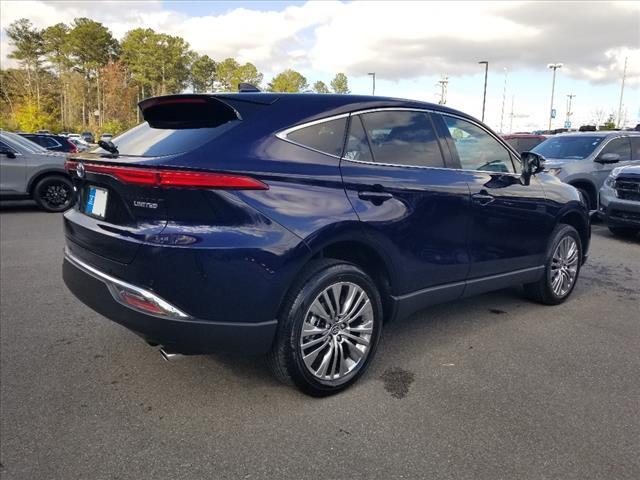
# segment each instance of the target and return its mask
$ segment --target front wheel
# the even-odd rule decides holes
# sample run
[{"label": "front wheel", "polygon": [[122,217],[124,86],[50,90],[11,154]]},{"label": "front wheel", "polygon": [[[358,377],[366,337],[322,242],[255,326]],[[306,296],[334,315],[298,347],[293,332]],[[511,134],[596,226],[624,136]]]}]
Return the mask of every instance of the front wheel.
[{"label": "front wheel", "polygon": [[582,261],[582,250],[581,241],[578,233],[571,225],[559,224],[553,232],[547,253],[544,275],[537,282],[524,285],[525,293],[534,300],[547,305],[556,305],[565,301],[573,290],[578,278]]},{"label": "front wheel", "polygon": [[305,393],[314,396],[326,396],[340,392],[355,382],[365,371],[372,359],[381,333],[383,316],[380,296],[375,284],[368,275],[355,265],[335,260],[320,260],[308,266],[290,291],[281,315],[278,336],[269,357],[269,362],[276,376],[284,382],[294,384]]},{"label": "front wheel", "polygon": [[60,175],[50,175],[38,181],[33,190],[33,198],[42,209],[48,212],[63,212],[70,208],[73,204],[75,198],[72,183],[68,178]]}]

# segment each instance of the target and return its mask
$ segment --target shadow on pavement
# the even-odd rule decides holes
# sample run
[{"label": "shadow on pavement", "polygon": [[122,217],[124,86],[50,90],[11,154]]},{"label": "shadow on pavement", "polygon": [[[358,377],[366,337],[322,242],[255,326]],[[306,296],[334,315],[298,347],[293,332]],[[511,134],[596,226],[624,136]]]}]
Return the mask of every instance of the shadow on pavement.
[{"label": "shadow on pavement", "polygon": [[0,201],[0,213],[18,212],[22,211],[29,212],[43,212],[37,205],[34,201],[28,200],[23,200],[19,201]]}]

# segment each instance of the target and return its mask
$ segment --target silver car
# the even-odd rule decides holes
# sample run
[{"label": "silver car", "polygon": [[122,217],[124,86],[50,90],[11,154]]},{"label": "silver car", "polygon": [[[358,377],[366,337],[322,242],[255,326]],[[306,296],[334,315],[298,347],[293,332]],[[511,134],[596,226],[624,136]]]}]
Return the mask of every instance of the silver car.
[{"label": "silver car", "polygon": [[640,233],[640,165],[618,167],[613,170],[600,190],[598,216],[603,220],[614,235],[632,237]]},{"label": "silver car", "polygon": [[11,132],[0,131],[0,200],[33,198],[40,207],[49,212],[63,212],[72,206],[74,201],[74,191],[72,183],[64,168],[66,157],[63,153],[48,151],[35,143]]},{"label": "silver car", "polygon": [[532,151],[546,157],[545,167],[547,171],[557,176],[560,180],[573,186],[577,189],[591,210],[598,210],[598,192],[611,171],[616,167],[630,165],[640,165],[640,132],[628,131],[598,131],[556,135],[549,138],[535,147]]}]

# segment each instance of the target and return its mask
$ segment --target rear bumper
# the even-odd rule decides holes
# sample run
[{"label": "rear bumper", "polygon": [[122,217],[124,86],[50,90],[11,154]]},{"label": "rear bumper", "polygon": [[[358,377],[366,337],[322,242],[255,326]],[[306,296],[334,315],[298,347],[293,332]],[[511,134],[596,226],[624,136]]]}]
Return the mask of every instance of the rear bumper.
[{"label": "rear bumper", "polygon": [[221,351],[257,355],[268,352],[274,339],[277,327],[277,320],[258,323],[215,322],[202,320],[191,317],[188,313],[177,310],[176,318],[170,318],[148,314],[130,308],[117,301],[113,293],[114,288],[125,286],[163,301],[152,292],[124,282],[92,267],[65,251],[63,266],[63,279],[70,291],[80,300],[95,311],[139,335],[151,343],[162,345],[167,351],[186,354],[203,354]]}]

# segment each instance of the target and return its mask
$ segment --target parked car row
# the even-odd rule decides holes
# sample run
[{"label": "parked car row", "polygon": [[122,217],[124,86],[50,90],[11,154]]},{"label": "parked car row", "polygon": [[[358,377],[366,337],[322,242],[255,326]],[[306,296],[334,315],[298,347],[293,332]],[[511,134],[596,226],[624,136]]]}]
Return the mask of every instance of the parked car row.
[{"label": "parked car row", "polygon": [[550,137],[532,149],[545,158],[545,169],[562,181],[575,187],[580,193],[584,201],[590,210],[595,212],[598,208],[598,193],[608,176],[615,167],[631,165],[640,165],[640,132],[630,131],[600,131],[563,134]]},{"label": "parked car row", "polygon": [[[84,131],[80,133],[62,132],[58,134],[54,134],[47,130],[39,130],[33,133],[29,133],[20,131],[15,133],[23,135],[33,135],[53,137],[62,137],[70,139],[76,139],[82,142],[87,145],[94,144],[96,143],[94,134],[89,131]],[[110,133],[104,133],[100,136],[99,140],[110,141],[114,135]],[[44,144],[45,148],[47,148]]]},{"label": "parked car row", "polygon": [[14,133],[0,131],[0,196],[3,200],[33,198],[42,209],[51,212],[61,212],[71,207],[75,200],[75,196],[73,186],[67,173],[64,168],[66,153],[48,150],[27,138]]},{"label": "parked car row", "polygon": [[20,133],[21,136],[28,139],[49,150],[53,151],[69,153],[76,153],[79,151],[76,144],[70,141],[70,139],[61,135],[29,133]]}]

